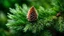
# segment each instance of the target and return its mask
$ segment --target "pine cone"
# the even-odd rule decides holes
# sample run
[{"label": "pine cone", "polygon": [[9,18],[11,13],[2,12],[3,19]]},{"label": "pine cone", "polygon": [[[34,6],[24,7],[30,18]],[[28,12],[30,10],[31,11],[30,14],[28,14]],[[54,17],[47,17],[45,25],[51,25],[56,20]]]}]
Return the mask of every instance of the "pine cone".
[{"label": "pine cone", "polygon": [[38,16],[37,15],[36,11],[33,5],[29,10],[27,16],[28,21],[36,21]]},{"label": "pine cone", "polygon": [[57,16],[58,18],[61,14],[61,13],[62,12],[57,13],[56,17]]}]

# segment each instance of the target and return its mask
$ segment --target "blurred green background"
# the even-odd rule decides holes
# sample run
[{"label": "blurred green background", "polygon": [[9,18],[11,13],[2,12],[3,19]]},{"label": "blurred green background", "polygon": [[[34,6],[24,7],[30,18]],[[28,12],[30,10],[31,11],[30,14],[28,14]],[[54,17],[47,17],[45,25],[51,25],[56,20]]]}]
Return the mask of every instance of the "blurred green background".
[{"label": "blurred green background", "polygon": [[[49,5],[52,4],[47,0],[46,1],[45,3],[45,0],[0,0],[0,36],[15,36],[13,34],[9,32],[9,30],[5,24],[7,23],[8,16],[7,18],[7,13],[11,13],[9,11],[10,6],[11,8],[15,8],[15,3],[20,4],[18,5],[22,6],[22,4],[26,4],[28,7],[33,6],[35,6],[37,8],[40,6],[42,6],[46,8],[48,8],[52,6],[53,5]],[[56,32],[58,33],[56,34],[62,35],[63,33]],[[44,6],[45,5],[47,6]]]}]

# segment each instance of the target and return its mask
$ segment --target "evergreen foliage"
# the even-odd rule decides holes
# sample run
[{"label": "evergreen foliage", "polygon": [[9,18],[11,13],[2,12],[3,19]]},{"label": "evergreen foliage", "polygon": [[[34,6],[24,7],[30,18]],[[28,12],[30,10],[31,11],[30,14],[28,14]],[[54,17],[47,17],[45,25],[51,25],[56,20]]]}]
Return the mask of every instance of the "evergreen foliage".
[{"label": "evergreen foliage", "polygon": [[[8,23],[5,25],[8,26],[11,32],[13,32],[13,33],[19,33],[19,35],[18,36],[20,35],[20,32],[19,31],[23,31],[21,32],[22,35],[22,32],[25,33],[28,35],[27,32],[29,32],[30,31],[30,33],[34,34],[33,36],[37,36],[37,33],[39,34],[39,36],[42,36],[43,35],[43,36],[52,36],[53,35],[53,33],[51,33],[49,29],[47,29],[47,28],[51,27],[52,29],[56,29],[57,31],[62,32],[64,31],[64,16],[61,15],[61,16],[58,17],[56,15],[60,9],[63,10],[60,5],[60,7],[58,3],[60,2],[58,0],[52,0],[52,1],[50,0],[51,2],[50,2],[51,4],[49,6],[52,5],[51,7],[48,7],[46,5],[44,5],[45,7],[39,6],[38,9],[36,9],[38,14],[38,18],[37,21],[34,22],[32,23],[27,20],[27,16],[26,16],[30,7],[27,7],[27,5],[23,4],[23,7],[19,6],[18,4],[15,4],[15,9],[10,8],[10,11],[11,13],[8,13],[8,17],[10,18],[8,19]],[[45,32],[44,30],[46,30]],[[54,2],[56,2],[54,3]],[[45,7],[47,7],[45,8]],[[52,7],[53,6],[53,7]],[[61,13],[62,14],[62,13]],[[35,34],[36,34],[36,35]],[[25,35],[26,36],[26,35]]]}]

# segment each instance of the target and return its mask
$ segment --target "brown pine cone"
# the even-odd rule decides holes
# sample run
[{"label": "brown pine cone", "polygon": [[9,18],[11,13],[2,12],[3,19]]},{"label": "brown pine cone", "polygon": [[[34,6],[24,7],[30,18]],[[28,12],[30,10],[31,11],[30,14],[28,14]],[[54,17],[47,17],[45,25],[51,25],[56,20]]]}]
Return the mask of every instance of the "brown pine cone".
[{"label": "brown pine cone", "polygon": [[33,5],[29,10],[27,16],[28,21],[36,21],[38,16],[37,15],[36,10]]},{"label": "brown pine cone", "polygon": [[61,14],[61,13],[62,12],[57,13],[56,17],[57,16],[58,18]]}]

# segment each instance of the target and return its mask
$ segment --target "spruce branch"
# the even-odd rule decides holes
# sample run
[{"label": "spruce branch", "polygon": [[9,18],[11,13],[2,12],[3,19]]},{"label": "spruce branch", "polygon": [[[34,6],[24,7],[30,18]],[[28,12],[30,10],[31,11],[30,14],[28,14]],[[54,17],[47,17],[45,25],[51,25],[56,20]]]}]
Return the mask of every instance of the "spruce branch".
[{"label": "spruce branch", "polygon": [[[16,8],[15,9],[10,8],[10,11],[12,14],[8,13],[8,17],[11,18],[8,20],[8,23],[6,24],[10,29],[15,29],[16,30],[18,29],[18,30],[24,30],[24,32],[27,32],[29,30],[29,31],[32,31],[34,33],[41,31],[41,30],[44,30],[44,26],[47,26],[48,27],[48,26],[51,26],[51,23],[49,23],[53,21],[53,16],[55,16],[56,13],[56,11],[54,11],[51,7],[50,9],[46,9],[41,6],[39,7],[39,9],[37,9],[37,12],[38,12],[38,17],[35,9],[34,9],[34,7],[31,8],[32,10],[30,10],[30,13],[28,13],[28,9],[30,8],[26,6],[24,3],[23,8],[19,6],[18,4],[15,4]],[[29,20],[32,21],[30,20],[31,17],[30,17],[30,15],[27,16],[26,18],[27,12],[28,14],[31,14],[32,11],[34,11],[35,13],[34,14],[36,14],[35,16],[36,16],[36,18],[34,17],[35,19],[33,20],[34,21],[34,20],[37,19],[37,21],[33,23],[32,23],[27,20],[27,17],[29,17]],[[24,7],[26,7],[25,9]],[[33,14],[32,14],[33,15]],[[38,18],[38,19],[37,18]],[[21,29],[20,29],[21,28]]]},{"label": "spruce branch", "polygon": [[[15,4],[15,9],[10,8],[10,11],[12,14],[8,13],[8,17],[10,18],[8,19],[8,23],[6,24],[9,27],[9,29],[11,29],[11,31],[15,31],[16,33],[20,30],[22,30],[23,32],[28,32],[28,31],[31,31],[32,33],[40,32],[42,30],[43,31],[43,30],[46,30],[44,28],[52,27],[53,28],[54,27],[57,31],[63,32],[64,31],[64,26],[63,25],[64,25],[64,21],[63,21],[64,17],[62,16],[61,17],[55,17],[58,16],[57,11],[59,11],[60,6],[58,6],[58,1],[55,2],[55,3],[51,2],[51,3],[54,6],[50,8],[44,8],[45,7],[39,6],[39,8],[35,10],[34,7],[31,7],[31,8],[30,7],[27,7],[27,5],[23,4],[23,7],[19,6],[18,4]],[[48,32],[43,32],[48,34]],[[34,22],[32,22],[33,20]],[[47,34],[46,36],[48,36]],[[28,10],[30,10],[28,11]],[[37,12],[36,11],[37,10]],[[39,13],[37,14],[37,13]],[[36,20],[38,20],[36,21]],[[16,31],[18,31],[16,32]],[[55,0],[54,0],[55,1]],[[58,7],[57,6],[58,6]],[[29,8],[30,8],[30,9]],[[33,13],[33,14],[32,13]],[[43,34],[43,33],[42,33]],[[45,35],[45,34],[44,34]]]}]

